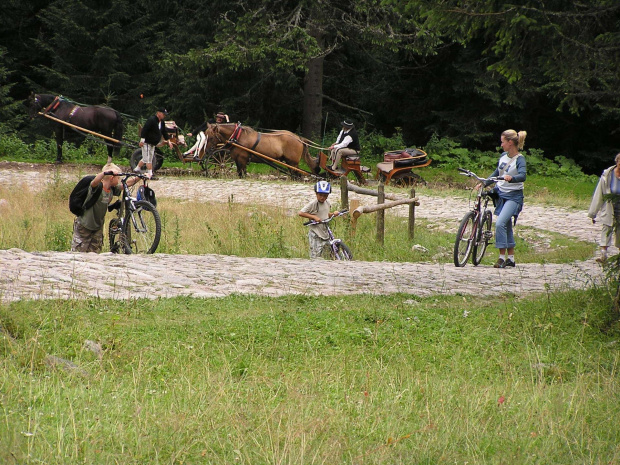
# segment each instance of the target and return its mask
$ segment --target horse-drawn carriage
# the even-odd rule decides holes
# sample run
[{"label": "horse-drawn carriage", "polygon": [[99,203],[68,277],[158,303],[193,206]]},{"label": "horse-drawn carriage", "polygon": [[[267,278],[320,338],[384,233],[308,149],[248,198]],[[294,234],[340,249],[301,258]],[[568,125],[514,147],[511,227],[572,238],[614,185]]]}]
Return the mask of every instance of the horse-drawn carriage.
[{"label": "horse-drawn carriage", "polygon": [[[198,163],[207,174],[213,176],[232,173],[235,166],[238,176],[245,176],[248,161],[264,163],[293,177],[309,176],[319,178],[338,178],[353,173],[360,184],[365,184],[371,169],[362,165],[359,157],[345,157],[342,161],[342,169],[334,171],[330,168],[327,155],[321,150],[316,158],[310,156],[309,147],[317,147],[313,142],[288,131],[284,130],[261,133],[239,123],[210,124],[205,132],[207,142],[197,155],[186,155],[179,147],[185,145],[184,135],[174,121],[166,121],[166,128],[179,160],[185,163]],[[58,151],[57,162],[62,161],[62,144],[66,127],[70,128],[84,136],[96,137],[108,146],[108,161],[112,161],[112,153],[118,154],[122,145],[135,149],[129,157],[132,170],[137,166],[143,155],[137,141],[122,140],[123,129],[120,114],[111,108],[98,106],[86,107],[78,105],[61,97],[48,94],[35,94],[31,103],[31,117],[40,114],[54,121]],[[428,166],[430,162],[422,150],[386,152],[384,162],[378,163],[376,179],[402,186],[407,186],[422,180],[412,169]],[[156,172],[163,164],[164,154],[156,148],[153,168]],[[303,159],[311,171],[299,168],[299,162]]]}]

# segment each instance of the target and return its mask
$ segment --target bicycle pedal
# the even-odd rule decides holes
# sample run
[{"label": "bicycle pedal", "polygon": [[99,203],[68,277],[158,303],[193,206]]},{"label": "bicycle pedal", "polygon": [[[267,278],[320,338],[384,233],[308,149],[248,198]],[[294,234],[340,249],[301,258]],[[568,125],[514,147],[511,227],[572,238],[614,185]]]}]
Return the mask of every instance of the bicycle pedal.
[{"label": "bicycle pedal", "polygon": [[492,239],[493,235],[493,232],[491,231],[486,231],[485,230],[484,235],[485,240],[489,240]]}]

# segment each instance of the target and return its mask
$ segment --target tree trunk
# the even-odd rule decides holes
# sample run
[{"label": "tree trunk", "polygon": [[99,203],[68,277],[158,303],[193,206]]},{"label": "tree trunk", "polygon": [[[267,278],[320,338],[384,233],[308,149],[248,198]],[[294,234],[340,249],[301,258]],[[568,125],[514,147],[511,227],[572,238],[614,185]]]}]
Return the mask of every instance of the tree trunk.
[{"label": "tree trunk", "polygon": [[[303,109],[302,132],[303,136],[313,140],[320,140],[321,132],[322,113],[323,75],[324,56],[322,55],[312,59],[308,62],[308,70],[304,82],[304,98]],[[316,39],[320,47],[323,48],[324,42],[321,33],[315,30],[310,32]]]}]

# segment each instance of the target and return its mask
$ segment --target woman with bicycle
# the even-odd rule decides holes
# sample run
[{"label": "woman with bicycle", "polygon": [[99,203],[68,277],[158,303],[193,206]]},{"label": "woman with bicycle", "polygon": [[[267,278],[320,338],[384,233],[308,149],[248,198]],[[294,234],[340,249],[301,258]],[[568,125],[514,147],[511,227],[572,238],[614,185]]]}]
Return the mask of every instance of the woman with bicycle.
[{"label": "woman with bicycle", "polygon": [[[497,202],[495,212],[497,216],[495,234],[495,247],[499,249],[499,258],[493,267],[498,268],[515,267],[514,249],[516,244],[513,233],[513,225],[516,224],[517,218],[523,207],[523,189],[526,178],[526,159],[519,151],[523,149],[525,139],[527,135],[526,131],[515,131],[510,129],[501,133],[501,146],[504,151],[499,159],[497,168],[490,177],[501,177],[505,179],[497,181],[495,192],[500,196]],[[514,216],[514,224],[512,219]]]}]

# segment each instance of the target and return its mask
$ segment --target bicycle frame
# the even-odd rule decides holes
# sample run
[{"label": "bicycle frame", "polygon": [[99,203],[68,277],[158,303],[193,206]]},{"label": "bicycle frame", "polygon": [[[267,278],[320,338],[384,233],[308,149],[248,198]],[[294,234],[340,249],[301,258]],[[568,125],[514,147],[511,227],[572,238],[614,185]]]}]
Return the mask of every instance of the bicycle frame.
[{"label": "bicycle frame", "polygon": [[131,177],[140,178],[145,186],[148,176],[136,173],[120,173],[122,186],[121,199],[109,207],[109,211],[118,209],[116,217],[110,221],[109,228],[110,250],[115,253],[121,252],[126,254],[135,253],[154,253],[159,243],[161,235],[161,220],[155,207],[147,201],[138,199],[132,195],[132,190],[126,181]]}]

